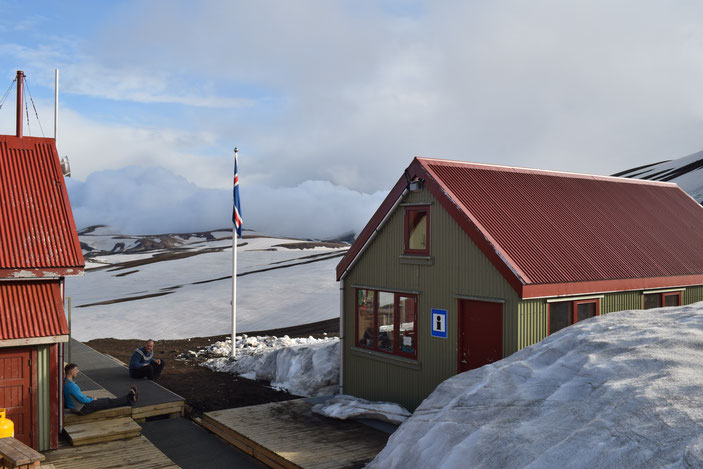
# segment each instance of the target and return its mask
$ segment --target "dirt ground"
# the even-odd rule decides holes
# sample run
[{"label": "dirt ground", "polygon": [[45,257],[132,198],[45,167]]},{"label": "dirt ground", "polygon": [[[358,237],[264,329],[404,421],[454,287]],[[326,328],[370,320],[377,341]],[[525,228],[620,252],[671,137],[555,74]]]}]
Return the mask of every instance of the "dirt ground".
[{"label": "dirt ground", "polygon": [[[268,382],[239,378],[232,374],[212,371],[199,365],[206,359],[185,359],[186,352],[199,350],[229,336],[199,337],[185,339],[155,341],[154,357],[166,360],[166,365],[158,383],[185,398],[186,404],[192,408],[192,414],[197,417],[204,412],[292,399],[300,397],[270,388]],[[339,319],[332,319],[325,321],[275,330],[248,332],[248,336],[265,335],[281,337],[287,335],[292,338],[313,336],[317,338],[324,337],[339,336]],[[136,347],[143,345],[144,340],[96,339],[85,343],[90,347],[116,358],[127,364]]]}]

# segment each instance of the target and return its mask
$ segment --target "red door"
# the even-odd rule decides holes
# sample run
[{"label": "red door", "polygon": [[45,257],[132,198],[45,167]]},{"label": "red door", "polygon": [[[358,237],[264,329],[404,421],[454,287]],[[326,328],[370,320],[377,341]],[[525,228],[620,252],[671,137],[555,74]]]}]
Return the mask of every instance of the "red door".
[{"label": "red door", "polygon": [[30,363],[31,349],[24,349],[10,348],[8,349],[0,349],[0,408],[6,408],[6,417],[13,421],[14,425],[15,438],[27,445],[32,447],[31,432],[32,421],[31,390],[31,368]]},{"label": "red door", "polygon": [[502,347],[503,328],[502,323],[502,303],[471,300],[459,300],[459,372],[468,371],[499,360],[503,358]]}]

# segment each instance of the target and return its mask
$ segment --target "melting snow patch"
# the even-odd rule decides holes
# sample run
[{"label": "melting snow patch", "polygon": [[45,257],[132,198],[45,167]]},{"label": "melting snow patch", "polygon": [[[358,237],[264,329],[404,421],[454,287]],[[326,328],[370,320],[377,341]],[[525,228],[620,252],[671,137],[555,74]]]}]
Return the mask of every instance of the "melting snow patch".
[{"label": "melting snow patch", "polygon": [[290,339],[287,335],[281,338],[267,336],[263,337],[250,337],[243,335],[236,338],[236,358],[231,360],[231,339],[217,342],[197,353],[209,357],[202,365],[215,371],[235,373],[244,378],[270,381],[272,387],[284,390],[296,395],[308,397],[322,395],[333,394],[338,390],[339,374],[339,338],[316,339],[311,337]]},{"label": "melting snow patch", "polygon": [[403,407],[398,404],[387,402],[373,402],[347,395],[338,395],[321,404],[317,404],[312,407],[312,411],[325,416],[344,420],[352,418],[363,418],[377,420],[397,425],[403,423],[411,414]]}]

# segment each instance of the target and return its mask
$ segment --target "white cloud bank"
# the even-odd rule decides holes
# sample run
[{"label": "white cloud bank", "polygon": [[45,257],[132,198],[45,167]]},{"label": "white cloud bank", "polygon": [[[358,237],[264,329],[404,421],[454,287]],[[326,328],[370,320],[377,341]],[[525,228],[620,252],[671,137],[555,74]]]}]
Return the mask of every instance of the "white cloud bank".
[{"label": "white cloud bank", "polygon": [[[199,187],[180,176],[163,168],[131,166],[126,168],[94,172],[83,181],[67,179],[68,190],[76,223],[79,228],[104,223],[123,233],[136,234],[152,234],[168,232],[192,232],[231,226],[232,191],[227,189],[208,189]],[[305,238],[325,239],[353,232],[358,234],[387,193],[364,194],[324,181],[306,181],[294,187],[271,188],[260,185],[248,185],[242,182],[241,191],[244,227],[268,234]]]}]

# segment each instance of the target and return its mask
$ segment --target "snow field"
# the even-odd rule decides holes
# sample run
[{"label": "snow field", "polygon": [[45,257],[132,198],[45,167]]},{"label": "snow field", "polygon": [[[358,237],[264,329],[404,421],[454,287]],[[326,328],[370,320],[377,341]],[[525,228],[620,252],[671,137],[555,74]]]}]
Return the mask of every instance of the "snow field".
[{"label": "snow field", "polygon": [[387,446],[368,467],[523,468],[703,467],[703,303],[681,307],[617,312],[577,323],[501,361],[452,377],[441,384],[391,437]]},{"label": "snow field", "polygon": [[[87,271],[84,277],[66,279],[66,295],[72,298],[72,330],[74,338],[83,341],[102,337],[172,339],[231,333],[231,279],[232,269],[231,239],[206,241],[202,238],[190,238],[190,242],[184,242],[182,249],[130,254],[115,254],[100,256],[96,261],[112,264],[110,268]],[[237,314],[237,332],[244,332],[293,326],[339,317],[339,293],[334,271],[340,257],[324,258],[345,252],[345,248],[328,248],[290,249],[274,246],[279,244],[300,242],[288,239],[260,237],[239,240],[238,255],[238,274],[277,267],[286,267],[238,277]],[[126,261],[149,259],[156,253],[197,252],[194,256],[177,259],[163,259],[157,262],[125,268],[121,264]],[[82,236],[81,240],[89,244],[94,236]],[[99,238],[99,244],[110,249],[109,242]],[[322,259],[314,262],[317,258],[307,258],[320,254]],[[115,301],[110,304],[94,304]]]}]

